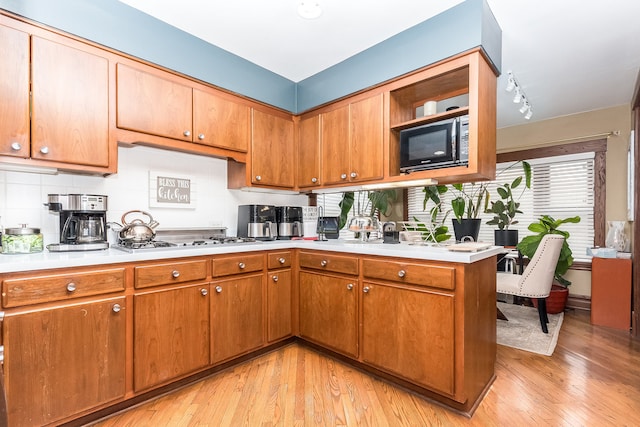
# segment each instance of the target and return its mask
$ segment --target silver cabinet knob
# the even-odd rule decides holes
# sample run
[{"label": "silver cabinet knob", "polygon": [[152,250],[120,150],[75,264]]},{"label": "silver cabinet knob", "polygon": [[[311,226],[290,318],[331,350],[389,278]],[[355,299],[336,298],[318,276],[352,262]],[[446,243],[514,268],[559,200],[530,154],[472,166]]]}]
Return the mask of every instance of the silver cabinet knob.
[{"label": "silver cabinet knob", "polygon": [[12,150],[17,151],[21,150],[22,147],[20,143],[16,142],[12,142],[10,146]]},{"label": "silver cabinet knob", "polygon": [[352,283],[348,283],[350,284],[347,284],[347,289],[349,290],[353,290],[354,286]]},{"label": "silver cabinet knob", "polygon": [[273,275],[272,278],[273,282],[278,282],[279,279],[277,275]]},{"label": "silver cabinet knob", "polygon": [[351,178],[355,178],[357,177],[357,173],[355,172],[351,172],[350,175]]},{"label": "silver cabinet knob", "polygon": [[112,310],[113,312],[117,313],[121,311],[122,308],[119,303],[118,305],[117,303],[113,305]]},{"label": "silver cabinet knob", "polygon": [[184,136],[187,137],[191,136],[191,132],[189,130],[185,130],[183,133]]},{"label": "silver cabinet knob", "polygon": [[238,265],[239,268],[241,269],[245,269],[246,265],[242,262],[241,261]]},{"label": "silver cabinet knob", "polygon": [[311,182],[315,184],[316,183],[318,182],[318,179],[315,177],[314,176],[311,180]]},{"label": "silver cabinet knob", "polygon": [[204,140],[205,139],[205,135],[201,133],[198,135],[198,139],[200,140]]},{"label": "silver cabinet knob", "polygon": [[67,291],[71,293],[72,292],[76,291],[76,284],[73,282],[69,282],[66,287]]},{"label": "silver cabinet knob", "polygon": [[398,272],[398,276],[401,278],[405,277],[406,273],[406,271],[405,270],[401,270]]},{"label": "silver cabinet knob", "polygon": [[180,276],[180,272],[177,270],[173,270],[171,275],[172,275],[173,278],[178,278]]},{"label": "silver cabinet knob", "polygon": [[42,153],[40,154],[48,154],[49,152],[49,148],[46,146],[42,146],[44,147],[41,147],[39,151]]},{"label": "silver cabinet knob", "polygon": [[280,264],[284,264],[286,260],[285,258],[281,257],[278,260],[278,261]]},{"label": "silver cabinet knob", "polygon": [[215,287],[215,291],[218,293],[221,293],[223,289],[222,287],[218,285],[218,286]]},{"label": "silver cabinet knob", "polygon": [[341,179],[343,179],[343,180],[347,178],[347,174],[343,174],[345,173],[341,174]]},{"label": "silver cabinet knob", "polygon": [[365,293],[369,293],[370,289],[370,287],[366,286],[363,288],[363,292]]},{"label": "silver cabinet knob", "polygon": [[201,295],[204,296],[208,295],[208,290],[206,288],[202,288],[200,291]]},{"label": "silver cabinet knob", "polygon": [[256,175],[255,179],[257,180],[255,181],[261,181],[261,179],[262,179],[260,175]]},{"label": "silver cabinet knob", "polygon": [[322,260],[320,263],[321,266],[324,267],[328,264],[328,261],[326,260]]}]

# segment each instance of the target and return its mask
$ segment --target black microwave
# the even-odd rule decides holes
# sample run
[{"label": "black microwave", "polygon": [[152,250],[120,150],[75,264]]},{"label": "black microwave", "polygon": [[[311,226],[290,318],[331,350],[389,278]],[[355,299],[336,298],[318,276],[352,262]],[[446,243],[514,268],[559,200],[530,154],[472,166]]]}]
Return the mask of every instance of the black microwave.
[{"label": "black microwave", "polygon": [[455,166],[468,166],[468,127],[469,121],[468,114],[450,119],[440,121],[400,131],[400,171],[406,173],[423,170]]}]

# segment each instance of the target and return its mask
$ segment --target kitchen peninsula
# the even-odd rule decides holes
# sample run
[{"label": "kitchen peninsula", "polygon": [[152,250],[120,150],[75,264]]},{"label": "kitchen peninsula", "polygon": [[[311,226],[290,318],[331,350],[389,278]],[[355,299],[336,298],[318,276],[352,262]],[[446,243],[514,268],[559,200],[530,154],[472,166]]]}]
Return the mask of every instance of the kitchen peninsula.
[{"label": "kitchen peninsula", "polygon": [[46,253],[0,257],[0,278],[2,282],[4,366],[11,425],[41,425],[99,417],[191,381],[195,381],[248,358],[298,340],[382,378],[470,416],[494,379],[495,345],[495,260],[500,247],[469,253],[409,245],[359,244],[341,242],[279,241],[200,249],[172,250],[131,254],[113,249],[88,253]]}]

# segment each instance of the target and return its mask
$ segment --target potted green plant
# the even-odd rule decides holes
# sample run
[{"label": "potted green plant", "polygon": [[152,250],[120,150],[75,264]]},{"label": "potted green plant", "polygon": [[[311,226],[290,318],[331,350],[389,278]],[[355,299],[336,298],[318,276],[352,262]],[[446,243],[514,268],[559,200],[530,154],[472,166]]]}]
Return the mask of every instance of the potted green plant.
[{"label": "potted green plant", "polygon": [[478,217],[480,213],[487,210],[490,196],[487,187],[487,183],[481,182],[479,183],[473,182],[471,183],[459,183],[453,184],[448,188],[454,192],[455,197],[451,201],[452,211],[455,217],[452,220],[456,241],[461,241],[466,238],[470,237],[477,242],[481,221]]},{"label": "potted green plant", "polygon": [[558,234],[564,236],[565,240],[561,249],[560,254],[554,273],[555,283],[547,300],[547,312],[551,314],[563,312],[568,295],[568,291],[567,287],[572,283],[563,276],[573,263],[572,251],[568,244],[567,240],[570,236],[569,232],[558,229],[562,224],[569,223],[580,223],[581,217],[577,216],[561,219],[556,219],[548,215],[541,215],[537,222],[531,223],[527,229],[537,234],[526,236],[520,241],[516,247],[523,255],[531,259],[535,253],[544,235],[549,234]]},{"label": "potted green plant", "polygon": [[[515,178],[511,182],[507,182],[496,188],[497,193],[500,198],[495,201],[491,201],[491,207],[485,211],[488,213],[493,214],[493,218],[486,223],[489,225],[494,225],[498,227],[494,232],[494,243],[499,246],[516,246],[518,242],[518,230],[508,229],[512,225],[517,224],[516,215],[523,212],[519,210],[520,204],[519,200],[523,195],[525,190],[531,188],[531,166],[527,161],[521,161],[513,164],[501,172],[501,174],[518,164],[522,165],[523,174]],[[524,185],[518,196],[514,195],[514,190],[520,187],[524,178]]]}]

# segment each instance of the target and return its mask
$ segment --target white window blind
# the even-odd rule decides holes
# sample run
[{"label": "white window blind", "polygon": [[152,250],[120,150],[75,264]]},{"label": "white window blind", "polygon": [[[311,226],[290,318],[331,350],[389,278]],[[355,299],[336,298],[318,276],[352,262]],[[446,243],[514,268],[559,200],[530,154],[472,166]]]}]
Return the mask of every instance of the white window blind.
[{"label": "white window blind", "polygon": [[[518,223],[509,228],[519,230],[519,239],[532,233],[527,229],[529,224],[536,221],[542,215],[549,215],[557,219],[580,215],[581,221],[577,224],[563,224],[562,229],[570,233],[569,244],[572,250],[574,258],[586,258],[586,248],[594,245],[594,169],[593,152],[579,155],[560,156],[531,160],[532,174],[532,184],[530,189],[521,194],[524,182],[513,192],[520,203],[519,209],[523,212],[516,217]],[[514,178],[523,174],[520,164],[508,169],[511,163],[497,165],[496,180],[488,185],[492,200],[499,200],[496,187],[507,182],[512,182]],[[412,220],[414,216],[422,220],[428,220],[428,211],[431,204],[427,206],[427,212],[423,211],[424,194],[421,188],[410,188],[408,192],[408,219]],[[493,243],[493,233],[496,227],[485,224],[493,215],[481,213],[482,222],[478,240]],[[443,195],[445,209],[449,209],[452,193],[448,192]],[[452,212],[445,223],[449,228],[453,239]]]}]

